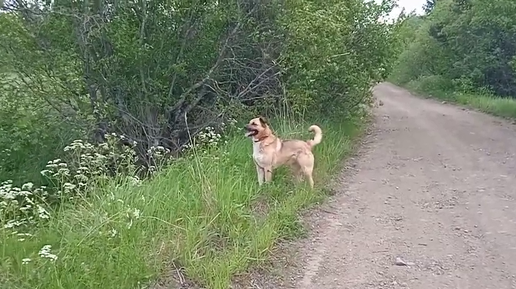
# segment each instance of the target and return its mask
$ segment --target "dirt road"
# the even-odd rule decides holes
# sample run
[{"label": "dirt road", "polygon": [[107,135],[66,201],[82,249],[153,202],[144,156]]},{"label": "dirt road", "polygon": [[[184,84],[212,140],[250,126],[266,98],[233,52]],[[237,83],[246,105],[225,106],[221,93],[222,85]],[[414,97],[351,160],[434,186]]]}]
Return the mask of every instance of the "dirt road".
[{"label": "dirt road", "polygon": [[295,244],[297,266],[292,267],[282,283],[270,288],[319,289],[342,288],[414,288],[429,289],[450,288],[493,289],[516,288],[516,126],[487,115],[434,101],[413,97],[407,91],[385,82],[375,87],[375,95],[385,103],[376,110],[376,123],[363,149],[343,178],[341,190],[323,209],[307,219],[313,228],[311,236],[300,244]]}]

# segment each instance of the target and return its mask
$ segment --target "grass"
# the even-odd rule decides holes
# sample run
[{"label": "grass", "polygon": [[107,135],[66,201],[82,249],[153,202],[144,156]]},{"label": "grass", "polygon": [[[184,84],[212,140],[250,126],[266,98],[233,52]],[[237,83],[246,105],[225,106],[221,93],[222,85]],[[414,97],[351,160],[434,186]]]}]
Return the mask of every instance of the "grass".
[{"label": "grass", "polygon": [[496,116],[513,119],[516,119],[516,100],[511,98],[505,98],[499,97],[487,92],[481,93],[463,92],[454,90],[450,85],[441,85],[444,83],[433,76],[412,81],[403,86],[408,89],[421,95],[446,101],[465,106],[471,108]]},{"label": "grass", "polygon": [[[311,191],[307,185],[293,186],[285,170],[279,170],[274,177],[274,182],[259,189],[251,156],[251,143],[241,132],[230,137],[227,145],[180,159],[157,176],[137,187],[127,183],[111,185],[93,195],[87,202],[60,208],[46,224],[38,228],[23,241],[4,230],[0,232],[0,282],[2,288],[32,288],[47,289],[70,288],[140,288],[161,276],[170,275],[171,268],[182,267],[189,278],[209,288],[217,289],[228,288],[233,276],[243,273],[252,265],[265,260],[273,246],[282,239],[299,237],[304,233],[297,216],[301,210],[323,199],[325,194],[321,187],[339,167],[342,159],[353,150],[353,142],[362,130],[361,122],[349,121],[338,123],[333,122],[320,123],[324,133],[323,142],[314,149],[316,156],[315,178],[318,189]],[[300,137],[307,139],[313,137],[307,130],[309,123],[304,123],[294,126],[292,122],[276,120],[278,134],[284,138]],[[45,245],[51,245],[58,259],[54,262],[38,257],[38,251]],[[32,259],[28,264],[21,264],[24,258]]]}]

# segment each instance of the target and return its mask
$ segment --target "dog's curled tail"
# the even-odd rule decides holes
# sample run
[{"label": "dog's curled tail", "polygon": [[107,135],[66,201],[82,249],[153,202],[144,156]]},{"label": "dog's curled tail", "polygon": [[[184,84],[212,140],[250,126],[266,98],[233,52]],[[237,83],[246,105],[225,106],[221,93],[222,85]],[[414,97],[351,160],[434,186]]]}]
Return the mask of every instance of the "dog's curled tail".
[{"label": "dog's curled tail", "polygon": [[313,125],[309,127],[309,131],[313,132],[315,134],[313,140],[308,140],[307,143],[310,147],[312,147],[320,143],[322,139],[322,131],[320,127],[316,125]]}]

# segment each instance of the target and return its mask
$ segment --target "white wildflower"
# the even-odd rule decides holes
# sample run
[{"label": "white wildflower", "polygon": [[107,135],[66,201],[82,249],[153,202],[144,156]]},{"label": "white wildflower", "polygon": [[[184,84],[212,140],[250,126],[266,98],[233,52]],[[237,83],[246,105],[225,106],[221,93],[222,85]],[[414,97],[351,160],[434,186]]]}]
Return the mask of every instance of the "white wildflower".
[{"label": "white wildflower", "polygon": [[19,238],[18,237],[18,241],[22,242],[26,240],[27,239],[23,237],[31,237],[32,235],[28,233],[16,233],[16,234]]},{"label": "white wildflower", "polygon": [[71,183],[67,182],[63,184],[63,189],[66,194],[70,193],[70,192],[76,188],[76,185],[75,185]]},{"label": "white wildflower", "polygon": [[19,196],[28,196],[33,194],[29,191],[27,190],[20,190],[22,191],[18,191],[17,194]]},{"label": "white wildflower", "polygon": [[38,214],[39,218],[44,219],[48,219],[50,217],[48,211],[46,209],[39,205],[37,205]]},{"label": "white wildflower", "polygon": [[140,215],[141,215],[141,211],[139,209],[135,208],[132,211],[132,215],[135,219],[139,219]]},{"label": "white wildflower", "polygon": [[58,256],[54,254],[51,253],[51,245],[46,245],[42,247],[38,254],[41,258],[46,258],[51,260],[52,261],[56,261],[58,258]]},{"label": "white wildflower", "polygon": [[130,176],[132,177],[128,177],[128,179],[131,184],[131,185],[135,186],[139,186],[141,184],[141,180],[138,177],[134,176]]},{"label": "white wildflower", "polygon": [[18,227],[26,223],[27,222],[15,220],[9,220],[4,226],[5,229],[11,229],[15,227]]},{"label": "white wildflower", "polygon": [[30,182],[26,183],[22,185],[22,190],[28,191],[32,190],[32,189],[34,186],[34,184]]},{"label": "white wildflower", "polygon": [[43,170],[40,172],[42,176],[48,177],[51,173],[51,171],[47,169]]}]

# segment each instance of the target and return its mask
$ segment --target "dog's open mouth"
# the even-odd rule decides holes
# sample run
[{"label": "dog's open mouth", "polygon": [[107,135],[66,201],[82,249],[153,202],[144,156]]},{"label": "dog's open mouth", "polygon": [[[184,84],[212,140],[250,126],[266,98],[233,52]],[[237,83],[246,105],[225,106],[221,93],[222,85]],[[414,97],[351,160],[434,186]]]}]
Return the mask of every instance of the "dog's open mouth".
[{"label": "dog's open mouth", "polygon": [[247,128],[247,131],[245,135],[246,137],[250,137],[254,136],[258,134],[258,131],[254,129],[250,128]]}]

